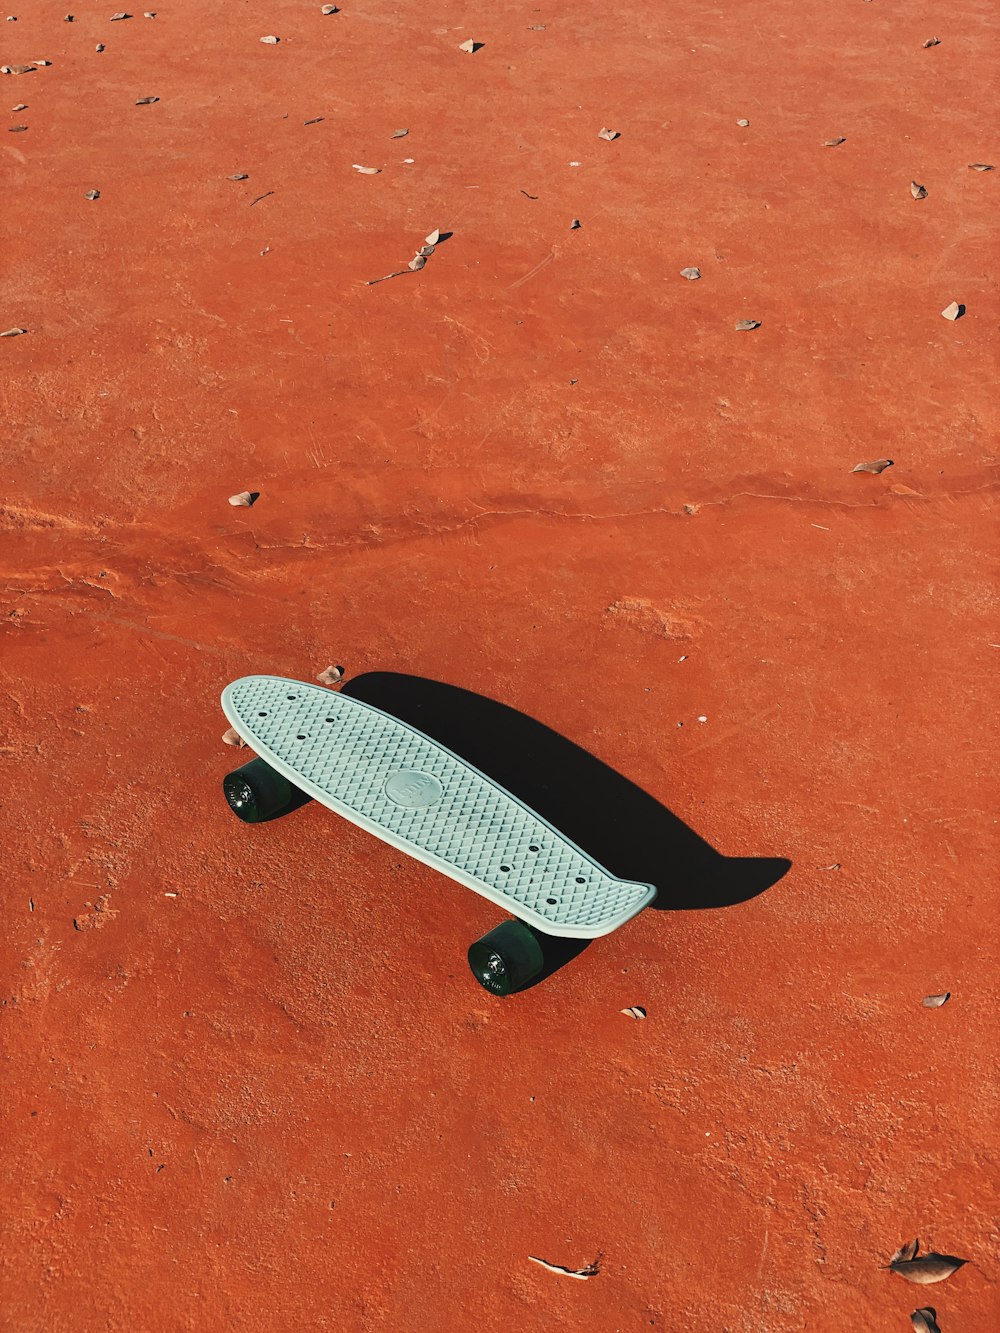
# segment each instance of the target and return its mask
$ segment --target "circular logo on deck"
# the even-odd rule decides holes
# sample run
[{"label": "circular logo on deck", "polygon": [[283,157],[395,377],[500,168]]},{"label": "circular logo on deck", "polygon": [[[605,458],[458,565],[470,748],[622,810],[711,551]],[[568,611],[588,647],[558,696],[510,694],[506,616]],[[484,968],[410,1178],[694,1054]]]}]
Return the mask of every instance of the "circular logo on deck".
[{"label": "circular logo on deck", "polygon": [[408,808],[416,808],[428,806],[439,800],[443,793],[442,784],[431,774],[416,770],[400,770],[390,775],[385,784],[386,795],[396,804]]}]

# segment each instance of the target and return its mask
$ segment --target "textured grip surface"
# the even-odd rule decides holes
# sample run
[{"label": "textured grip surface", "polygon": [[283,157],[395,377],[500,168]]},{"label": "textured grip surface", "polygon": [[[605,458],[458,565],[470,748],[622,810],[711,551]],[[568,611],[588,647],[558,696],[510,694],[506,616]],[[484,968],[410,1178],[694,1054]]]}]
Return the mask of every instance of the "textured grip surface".
[{"label": "textured grip surface", "polygon": [[271,676],[248,676],[229,684],[222,694],[223,711],[236,730],[257,753],[309,795],[393,845],[495,901],[520,918],[555,936],[590,937],[606,934],[639,912],[656,895],[652,885],[616,879],[534,812],[464,760],[410,726],[372,706],[318,686]]}]

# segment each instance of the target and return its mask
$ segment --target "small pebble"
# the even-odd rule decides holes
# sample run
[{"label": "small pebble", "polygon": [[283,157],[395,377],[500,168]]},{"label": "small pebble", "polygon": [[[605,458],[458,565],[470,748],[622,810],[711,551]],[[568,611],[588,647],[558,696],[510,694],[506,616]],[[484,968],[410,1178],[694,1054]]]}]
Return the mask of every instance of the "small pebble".
[{"label": "small pebble", "polygon": [[85,198],[91,201],[97,201],[100,197],[100,190],[93,189],[86,192]]}]

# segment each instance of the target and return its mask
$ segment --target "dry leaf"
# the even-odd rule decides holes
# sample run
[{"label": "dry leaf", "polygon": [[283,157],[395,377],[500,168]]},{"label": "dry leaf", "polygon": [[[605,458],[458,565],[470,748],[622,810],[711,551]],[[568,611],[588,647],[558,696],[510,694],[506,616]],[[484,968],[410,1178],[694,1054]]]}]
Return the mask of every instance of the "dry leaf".
[{"label": "dry leaf", "polygon": [[599,132],[597,137],[606,141],[611,142],[617,139],[620,135],[620,131],[602,128]]},{"label": "dry leaf", "polygon": [[11,66],[5,65],[0,68],[0,72],[7,74],[12,74],[17,75],[35,71],[35,65],[15,65]]},{"label": "dry leaf", "polygon": [[369,175],[380,174],[381,169],[373,167],[369,167],[358,164],[352,164],[353,168],[361,174]]},{"label": "dry leaf", "polygon": [[582,228],[582,222],[578,219],[575,218],[571,220],[570,227],[571,230],[580,229]]},{"label": "dry leaf", "polygon": [[425,244],[416,251],[417,255],[426,258],[428,258],[435,253],[436,245],[427,245]]},{"label": "dry leaf", "polygon": [[933,1252],[908,1261],[901,1260],[890,1263],[889,1269],[914,1284],[927,1285],[942,1281],[948,1278],[968,1261],[954,1257]]},{"label": "dry leaf", "polygon": [[952,301],[941,313],[944,318],[950,321],[954,321],[960,318],[965,312],[965,308],[964,304]]},{"label": "dry leaf", "polygon": [[156,16],[156,12],[152,11],[144,11],[143,17],[147,19],[154,19]]},{"label": "dry leaf", "polygon": [[262,44],[278,44],[280,40],[277,36],[270,35],[268,36],[264,36],[259,39]]},{"label": "dry leaf", "polygon": [[894,1254],[889,1261],[890,1265],[897,1262],[904,1261],[909,1261],[916,1257],[919,1249],[919,1239],[917,1238],[910,1242],[904,1243]]},{"label": "dry leaf", "polygon": [[925,996],[922,1001],[923,1006],[929,1008],[935,1008],[940,1007],[946,1003],[950,998],[950,991],[942,994],[932,995]]},{"label": "dry leaf", "polygon": [[160,99],[156,96],[149,96],[137,100],[135,105],[139,106],[152,104],[158,102]]},{"label": "dry leaf", "polygon": [[228,502],[231,506],[238,507],[252,507],[260,493],[245,491],[229,497]]},{"label": "dry leaf", "polygon": [[826,871],[830,871],[839,870],[841,867],[841,863],[834,863],[820,868],[821,870]]},{"label": "dry leaf", "polygon": [[735,326],[736,331],[751,331],[761,326],[761,321],[750,319],[745,319],[737,322]]},{"label": "dry leaf", "polygon": [[125,12],[120,12],[112,15],[109,21],[116,21],[125,20],[131,18],[132,16]]},{"label": "dry leaf", "polygon": [[584,1280],[596,1275],[599,1271],[600,1260],[603,1256],[599,1255],[592,1263],[579,1270],[572,1270],[564,1266],[553,1264],[535,1256],[528,1256],[529,1260],[538,1264],[547,1270],[577,1279]]},{"label": "dry leaf", "polygon": [[459,45],[458,49],[466,53],[473,53],[482,46],[482,43],[478,43],[471,39],[469,39]]},{"label": "dry leaf", "polygon": [[16,327],[0,333],[0,338],[15,337],[26,333],[28,329]]},{"label": "dry leaf", "polygon": [[245,180],[249,178],[248,173],[236,173],[231,175],[226,179],[236,182]]},{"label": "dry leaf", "polygon": [[680,270],[680,276],[681,276],[689,281],[694,281],[700,279],[701,275],[700,269],[696,267],[688,267]]},{"label": "dry leaf", "polygon": [[643,1007],[637,1006],[632,1006],[619,1011],[623,1015],[630,1016],[638,1020],[645,1019],[647,1015],[647,1011]]},{"label": "dry leaf", "polygon": [[324,4],[321,8],[321,13],[324,15],[331,15],[339,12],[338,7],[332,4]]},{"label": "dry leaf", "polygon": [[435,229],[425,237],[425,242],[427,245],[436,246],[440,240],[441,234],[440,229]]},{"label": "dry leaf", "polygon": [[969,165],[969,169],[979,172],[985,172],[994,170],[994,164],[974,163]]},{"label": "dry leaf", "polygon": [[399,139],[407,136],[409,132],[407,128],[401,128],[394,131],[390,137],[393,139]]},{"label": "dry leaf", "polygon": [[238,748],[246,748],[246,742],[234,728],[231,727],[223,734],[222,739],[224,744]]},{"label": "dry leaf", "polygon": [[302,123],[306,126],[322,122],[326,118],[322,117],[317,117],[308,120]]},{"label": "dry leaf", "polygon": [[823,146],[830,147],[838,146],[846,141],[846,136],[840,136],[823,142]]},{"label": "dry leaf", "polygon": [[911,1314],[911,1322],[917,1333],[942,1333],[936,1319],[936,1310],[932,1307],[922,1307]]},{"label": "dry leaf", "polygon": [[423,255],[417,254],[408,264],[408,268],[414,272],[419,271],[426,265],[427,259]]},{"label": "dry leaf", "polygon": [[28,109],[27,104],[19,104],[12,108],[12,112],[16,113]]},{"label": "dry leaf", "polygon": [[28,130],[28,125],[17,125],[8,127],[9,132],[24,132]]},{"label": "dry leaf", "polygon": [[33,62],[37,67],[47,67],[51,66],[52,62],[48,60],[37,60]]},{"label": "dry leaf", "polygon": [[921,200],[927,197],[928,192],[926,187],[914,181],[911,181],[910,190],[912,197],[916,200]]},{"label": "dry leaf", "polygon": [[332,664],[317,674],[316,679],[320,682],[326,685],[333,685],[339,683],[346,672],[342,666]]},{"label": "dry leaf", "polygon": [[95,48],[96,53],[102,53],[105,49],[105,45],[102,43],[98,43]]},{"label": "dry leaf", "polygon": [[93,189],[85,193],[85,198],[91,201],[97,201],[100,197],[100,190]]},{"label": "dry leaf", "polygon": [[880,459],[870,462],[866,462],[860,463],[852,469],[852,473],[864,473],[879,474],[887,468],[893,465],[893,460],[889,459]]},{"label": "dry leaf", "polygon": [[529,25],[529,30],[534,31],[544,31],[547,25],[537,24],[535,25]]},{"label": "dry leaf", "polygon": [[73,22],[75,16],[68,14],[64,16],[64,22]]},{"label": "dry leaf", "polygon": [[922,43],[923,49],[928,49],[940,44],[942,39],[936,38],[929,38]]},{"label": "dry leaf", "polygon": [[749,127],[750,123],[749,119],[738,119],[736,123],[740,127],[744,128]]}]

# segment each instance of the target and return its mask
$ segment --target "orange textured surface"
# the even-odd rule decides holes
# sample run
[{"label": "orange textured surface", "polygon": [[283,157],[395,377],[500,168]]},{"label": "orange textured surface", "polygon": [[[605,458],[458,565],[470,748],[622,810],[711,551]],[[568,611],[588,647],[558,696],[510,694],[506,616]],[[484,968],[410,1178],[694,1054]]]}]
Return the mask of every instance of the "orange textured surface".
[{"label": "orange textured surface", "polygon": [[[2,1323],[11,1330],[492,1330],[705,1333],[909,1329],[909,1311],[931,1303],[944,1333],[987,1333],[1000,1325],[997,1295],[995,758],[996,378],[1000,296],[988,277],[1000,188],[994,17],[986,0],[747,4],[351,5],[324,17],[318,3],[206,6],[187,0],[118,23],[92,3],[72,22],[34,2],[0,28],[3,63],[52,62],[0,80],[9,122],[29,128],[5,139],[3,327],[28,331],[0,342],[4,427],[2,698],[7,881],[0,1020],[4,1057]],[[463,956],[497,909],[313,805],[259,829],[240,825],[222,802],[221,686],[258,670],[308,679],[335,661],[359,694],[395,673],[448,683],[536,720],[648,793],[647,817],[608,840],[616,812],[581,806],[615,873],[658,862],[660,904],[521,995],[499,1002],[474,985]],[[971,1262],[939,1287],[911,1287],[881,1266],[909,1238]],[[733,869],[725,858],[787,858],[791,869],[713,909],[706,866]],[[433,228],[451,233],[420,272],[365,286],[404,265]],[[574,1282],[527,1259],[581,1268],[602,1254],[598,1275]],[[857,462],[894,459],[881,475],[852,474]]]}]

